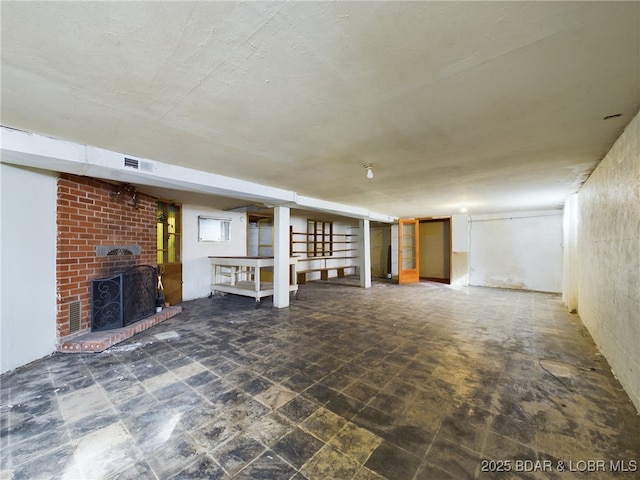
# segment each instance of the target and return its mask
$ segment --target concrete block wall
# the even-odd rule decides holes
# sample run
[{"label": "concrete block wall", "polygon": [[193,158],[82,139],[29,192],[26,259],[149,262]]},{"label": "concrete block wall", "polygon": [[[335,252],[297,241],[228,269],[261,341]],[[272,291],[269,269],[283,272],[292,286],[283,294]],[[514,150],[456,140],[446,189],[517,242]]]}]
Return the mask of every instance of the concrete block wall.
[{"label": "concrete block wall", "polygon": [[[576,248],[574,264],[566,267],[575,269],[576,273],[566,276],[566,283],[575,277],[577,282],[577,312],[636,407],[640,412],[640,134],[640,116],[636,116],[577,194],[577,214],[573,225]],[[564,284],[565,291],[575,291],[572,284]],[[571,209],[565,209],[565,219],[570,220],[568,214]],[[568,296],[564,302],[576,302]]]}]

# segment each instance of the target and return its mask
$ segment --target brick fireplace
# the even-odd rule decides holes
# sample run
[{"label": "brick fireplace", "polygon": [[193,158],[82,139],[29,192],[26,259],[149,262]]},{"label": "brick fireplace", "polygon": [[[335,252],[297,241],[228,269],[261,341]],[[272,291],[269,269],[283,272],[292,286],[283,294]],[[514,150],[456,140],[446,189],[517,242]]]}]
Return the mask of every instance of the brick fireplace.
[{"label": "brick fireplace", "polygon": [[58,181],[57,204],[57,227],[58,231],[56,267],[57,281],[57,341],[59,345],[70,339],[90,331],[91,325],[91,280],[111,276],[135,265],[156,265],[156,224],[157,208],[156,199],[126,187],[91,178],[61,173]]}]

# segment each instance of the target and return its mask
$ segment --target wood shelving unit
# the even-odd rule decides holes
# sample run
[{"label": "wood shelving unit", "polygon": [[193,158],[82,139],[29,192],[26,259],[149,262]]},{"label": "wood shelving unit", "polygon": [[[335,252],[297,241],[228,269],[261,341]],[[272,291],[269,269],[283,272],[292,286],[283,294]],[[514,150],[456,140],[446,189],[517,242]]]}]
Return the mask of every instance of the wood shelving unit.
[{"label": "wood shelving unit", "polygon": [[331,270],[335,270],[338,277],[344,277],[346,268],[358,268],[351,260],[359,258],[358,234],[346,233],[337,233],[333,231],[333,225],[329,224],[330,228],[322,227],[321,231],[305,232],[296,232],[290,229],[290,253],[292,257],[297,257],[299,266],[298,271],[298,283],[305,284],[307,273],[320,272],[321,280],[327,280]]}]

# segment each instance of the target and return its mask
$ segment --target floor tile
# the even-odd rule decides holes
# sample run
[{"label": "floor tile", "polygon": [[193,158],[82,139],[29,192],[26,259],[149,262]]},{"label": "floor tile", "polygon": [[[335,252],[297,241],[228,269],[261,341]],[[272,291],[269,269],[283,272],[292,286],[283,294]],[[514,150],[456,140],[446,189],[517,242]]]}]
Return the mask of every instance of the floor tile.
[{"label": "floor tile", "polygon": [[342,417],[347,420],[350,420],[363,410],[365,407],[365,403],[342,394],[337,394],[330,399],[325,405],[325,408]]},{"label": "floor tile", "polygon": [[367,430],[359,427],[351,423],[347,423],[330,441],[329,444],[341,452],[356,459],[360,464],[364,464],[376,448],[382,443],[383,439],[379,437]]},{"label": "floor tile", "polygon": [[127,467],[114,475],[112,478],[114,480],[160,480],[153,471],[149,465],[146,461],[140,461]]},{"label": "floor tile", "polygon": [[375,472],[364,466],[362,466],[353,478],[353,480],[385,480],[387,478]]},{"label": "floor tile", "polygon": [[310,480],[335,479],[349,479],[353,477],[359,469],[360,465],[355,459],[340,452],[331,446],[327,444],[301,468],[301,472]]},{"label": "floor tile", "polygon": [[[459,444],[455,438],[450,438],[439,434],[431,446],[425,458],[425,460],[445,471],[456,478],[474,478],[479,468],[482,457],[479,453],[471,450]],[[497,460],[503,460],[501,456]]]},{"label": "floor tile", "polygon": [[284,405],[280,407],[279,411],[293,422],[296,423],[300,423],[321,407],[301,396],[297,396]]},{"label": "floor tile", "polygon": [[82,478],[84,476],[77,466],[74,461],[73,454],[75,447],[70,444],[64,444],[48,451],[28,462],[20,465],[12,469],[13,480],[34,480],[54,478]]},{"label": "floor tile", "polygon": [[119,422],[119,415],[110,408],[86,417],[78,421],[68,424],[67,427],[69,433],[73,439],[86,436],[93,432],[100,431]]},{"label": "floor tile", "polygon": [[218,416],[214,421],[190,431],[191,434],[203,451],[209,452],[225,444],[242,432],[242,427],[229,421],[222,416]]},{"label": "floor tile", "polygon": [[258,479],[267,480],[278,480],[291,478],[296,474],[296,470],[276,456],[271,452],[267,451],[233,477],[234,479],[243,480],[254,480]]},{"label": "floor tile", "polygon": [[74,391],[65,395],[58,396],[63,416],[66,422],[73,423],[85,417],[93,415],[110,407],[111,405],[103,389],[96,384]]},{"label": "floor tile", "polygon": [[346,420],[330,411],[323,408],[320,408],[299,425],[304,430],[325,442],[329,441],[332,437],[338,433],[342,427],[346,424]]},{"label": "floor tile", "polygon": [[0,456],[0,470],[6,470],[9,466],[13,468],[34,460],[45,452],[48,451],[51,445],[65,445],[71,440],[65,427],[45,432],[38,436],[30,437],[28,441],[24,441],[16,444],[5,443],[1,448],[3,455]]},{"label": "floor tile", "polygon": [[220,378],[213,373],[205,369],[204,371],[191,375],[184,377],[183,380],[185,383],[193,388],[199,387],[207,384]]},{"label": "floor tile", "polygon": [[368,403],[379,393],[379,389],[363,381],[359,380],[353,383],[341,392],[364,403]]},{"label": "floor tile", "polygon": [[270,446],[273,444],[284,435],[291,430],[292,424],[286,417],[276,412],[272,412],[262,416],[249,424],[246,429],[246,431],[249,435],[263,443],[265,445]]},{"label": "floor tile", "polygon": [[324,443],[320,440],[308,433],[298,428],[297,428],[279,440],[277,444],[273,447],[273,451],[295,467],[300,468],[304,464],[318,451],[323,447]]},{"label": "floor tile", "polygon": [[159,408],[136,415],[123,417],[122,420],[127,430],[138,446],[144,453],[149,454],[155,452],[174,439],[182,433],[178,426],[181,418],[181,414],[173,414],[167,410],[162,408]]},{"label": "floor tile", "polygon": [[354,417],[351,421],[362,428],[367,429],[377,434],[381,434],[393,426],[396,420],[394,417],[372,407],[367,406]]},{"label": "floor tile", "polygon": [[399,478],[408,479],[413,477],[420,463],[420,459],[400,448],[384,440],[375,450],[365,464],[367,468],[388,479]]},{"label": "floor tile", "polygon": [[75,446],[73,454],[73,462],[84,478],[104,478],[141,459],[141,454],[122,423],[118,422],[93,431],[73,442]]},{"label": "floor tile", "polygon": [[213,450],[211,454],[216,461],[228,474],[232,476],[254,460],[265,451],[265,447],[261,443],[250,437],[240,435],[235,437],[221,447]]},{"label": "floor tile", "polygon": [[[232,296],[183,302],[182,313],[100,354],[53,354],[0,377],[0,476],[18,479],[56,478],[141,479],[233,478],[395,480],[464,478],[505,479],[502,473],[481,470],[482,461],[563,461],[594,458],[615,461],[640,459],[640,417],[577,316],[567,312],[558,295],[471,287],[459,289],[437,284],[398,285],[374,280],[370,289],[357,288],[357,278],[309,282],[301,288],[302,297],[287,309],[275,309],[269,299],[257,310],[250,299]],[[555,473],[518,472],[518,480],[564,477]],[[614,478],[634,479],[638,472],[616,472]],[[610,478],[612,472],[593,472],[588,478]]]},{"label": "floor tile", "polygon": [[[431,480],[435,479],[442,480],[458,480],[466,477],[459,477],[444,470],[428,462],[423,462],[420,466],[415,476],[415,480]],[[474,476],[465,478],[477,478],[474,472]]]},{"label": "floor tile", "polygon": [[161,448],[155,450],[152,454],[147,457],[149,464],[159,478],[168,478],[175,474],[182,471],[194,462],[200,452],[198,444],[189,434],[181,433],[163,444]]},{"label": "floor tile", "polygon": [[255,396],[256,399],[268,407],[274,410],[279,408],[288,402],[296,396],[295,392],[285,387],[278,385],[272,385],[271,387]]},{"label": "floor tile", "polygon": [[175,480],[188,480],[197,479],[220,480],[225,478],[229,478],[222,468],[209,456],[201,454],[196,457],[195,461],[175,475],[170,479]]}]

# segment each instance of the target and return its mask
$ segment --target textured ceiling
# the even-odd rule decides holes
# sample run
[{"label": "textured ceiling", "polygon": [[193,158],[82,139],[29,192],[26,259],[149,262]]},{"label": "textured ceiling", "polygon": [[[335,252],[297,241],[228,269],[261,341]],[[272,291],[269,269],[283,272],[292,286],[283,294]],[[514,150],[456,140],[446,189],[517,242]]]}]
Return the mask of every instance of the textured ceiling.
[{"label": "textured ceiling", "polygon": [[[471,214],[560,207],[568,195],[576,191],[640,108],[640,2],[25,2],[2,2],[2,125],[295,191],[304,195],[366,208],[394,216],[449,215],[466,206]],[[363,164],[374,163],[375,178],[367,181]]]}]

